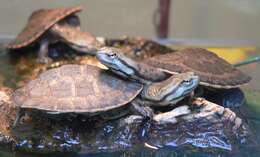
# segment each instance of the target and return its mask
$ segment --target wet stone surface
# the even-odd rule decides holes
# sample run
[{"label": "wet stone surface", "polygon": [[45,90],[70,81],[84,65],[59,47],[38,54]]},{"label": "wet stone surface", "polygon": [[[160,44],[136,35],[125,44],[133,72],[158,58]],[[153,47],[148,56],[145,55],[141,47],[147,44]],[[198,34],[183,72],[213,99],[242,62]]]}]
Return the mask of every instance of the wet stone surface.
[{"label": "wet stone surface", "polygon": [[[107,121],[98,116],[89,118],[84,116],[74,116],[66,114],[62,115],[51,115],[34,111],[27,112],[26,117],[25,115],[15,129],[11,127],[15,116],[16,111],[13,107],[13,103],[9,101],[1,102],[1,118],[2,122],[0,127],[1,129],[0,144],[11,150],[23,152],[43,153],[66,152],[90,153],[111,152],[130,150],[140,147],[145,147],[149,149],[174,148],[192,148],[193,151],[198,151],[202,148],[208,148],[203,151],[211,151],[215,150],[228,151],[235,151],[239,149],[238,145],[242,144],[252,147],[258,146],[254,141],[254,136],[247,127],[246,124],[240,124],[238,128],[234,129],[235,121],[231,121],[222,115],[210,114],[205,117],[201,116],[202,109],[195,107],[192,113],[194,117],[189,119],[190,115],[179,117],[177,124],[166,124],[160,125],[157,123],[144,120],[139,116],[128,115],[119,119]],[[1,91],[2,98],[5,95],[5,100],[9,100],[8,95],[5,91]]]}]

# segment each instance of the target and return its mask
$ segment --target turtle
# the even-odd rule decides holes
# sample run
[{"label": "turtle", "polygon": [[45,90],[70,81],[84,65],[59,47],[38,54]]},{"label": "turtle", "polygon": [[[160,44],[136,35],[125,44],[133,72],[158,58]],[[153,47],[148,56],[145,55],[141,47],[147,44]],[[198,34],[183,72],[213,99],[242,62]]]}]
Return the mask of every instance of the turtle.
[{"label": "turtle", "polygon": [[51,58],[48,57],[48,48],[50,44],[60,41],[66,43],[74,49],[83,52],[90,53],[95,50],[99,43],[93,35],[87,32],[82,31],[80,28],[80,21],[78,17],[74,14],[84,9],[80,6],[76,7],[60,8],[44,9],[40,9],[33,12],[29,18],[27,23],[23,30],[19,33],[17,37],[5,47],[10,50],[15,50],[27,47],[36,43],[40,46],[38,53],[38,57],[37,61],[40,63],[47,63],[51,61]]},{"label": "turtle", "polygon": [[[143,85],[139,83],[123,79],[106,70],[90,65],[83,65],[69,64],[46,71],[39,75],[37,79],[31,81],[23,87],[16,90],[13,95],[12,99],[20,111],[17,113],[22,113],[28,109],[34,109],[53,114],[71,113],[78,114],[82,114],[90,116],[98,114],[105,113],[108,111],[122,107],[131,102],[133,108],[146,117],[152,118],[153,114],[148,105],[169,105],[174,104],[182,99],[195,89],[199,82],[199,77],[190,72],[185,73],[171,77],[164,81],[156,83]],[[15,126],[18,121],[21,114],[16,114],[18,115],[14,125]],[[144,100],[147,106],[143,106],[142,100],[143,102]],[[188,109],[182,112],[184,113],[188,113]]]},{"label": "turtle", "polygon": [[[210,89],[215,89],[219,90],[222,89],[229,90],[230,92],[235,90],[237,93],[237,88],[248,83],[251,78],[222,59],[213,53],[201,48],[188,48],[181,51],[183,52],[167,53],[169,54],[160,55],[150,58],[142,62],[135,61],[129,58],[122,54],[120,49],[118,49],[111,47],[102,47],[97,53],[97,58],[100,62],[106,66],[112,71],[121,76],[125,78],[132,79],[142,83],[153,82],[159,82],[165,80],[173,75],[185,72],[191,71],[200,77],[200,87],[206,87]],[[235,96],[229,95],[228,101],[232,107],[232,102],[231,98]],[[238,101],[237,99],[235,103],[244,101],[242,96]],[[198,96],[200,92],[194,92]]]},{"label": "turtle", "polygon": [[162,55],[158,55],[150,58],[143,62],[149,65],[163,69],[166,72],[172,74],[180,73],[188,71],[192,71],[196,74],[200,76],[201,80],[200,84],[209,87],[219,89],[230,89],[239,87],[248,83],[251,79],[250,77],[226,61],[215,54],[215,53],[202,48],[185,48],[176,53],[170,53]]},{"label": "turtle", "polygon": [[185,48],[176,53],[171,53],[152,57],[143,62],[147,64],[155,67],[162,68],[166,72],[170,74],[176,74],[188,71],[192,71],[196,74],[201,77],[200,88],[200,92],[196,92],[198,96],[202,96],[209,100],[222,105],[226,107],[233,108],[239,107],[245,100],[244,93],[238,88],[245,85],[246,85],[251,81],[251,77],[247,75],[234,66],[229,63],[223,59],[213,52],[207,50],[202,48]]}]

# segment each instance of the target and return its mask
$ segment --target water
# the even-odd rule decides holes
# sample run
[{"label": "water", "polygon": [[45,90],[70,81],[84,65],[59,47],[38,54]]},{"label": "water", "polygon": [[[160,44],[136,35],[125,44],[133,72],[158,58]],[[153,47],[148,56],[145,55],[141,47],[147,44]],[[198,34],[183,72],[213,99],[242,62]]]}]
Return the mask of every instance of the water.
[{"label": "water", "polygon": [[[173,142],[169,142],[168,144],[161,148],[157,150],[142,146],[137,145],[137,146],[130,149],[122,150],[110,153],[109,152],[90,154],[83,154],[85,153],[77,154],[50,154],[46,155],[32,154],[27,154],[15,152],[11,152],[3,149],[0,150],[0,157],[10,157],[14,156],[19,157],[27,157],[52,156],[54,157],[63,156],[84,157],[82,156],[100,157],[109,156],[107,157],[122,156],[126,157],[135,156],[145,157],[147,156],[162,157],[193,156],[193,157],[200,156],[220,156],[218,157],[227,156],[249,156],[251,157],[256,156],[260,156],[260,152],[258,148],[254,146],[256,145],[251,143],[241,144],[237,144],[234,146],[232,146],[232,151],[218,147],[219,148],[199,148],[188,144],[184,146],[176,147]],[[246,95],[247,101],[241,108],[242,117],[249,127],[252,132],[254,137],[253,142],[260,143],[260,136],[257,134],[260,130],[260,90],[258,82],[260,75],[260,68],[259,62],[255,64],[249,65],[242,68],[243,71],[247,72],[254,78],[251,84],[247,87],[243,89]],[[27,74],[26,70],[17,72],[17,67],[10,63],[10,59],[5,51],[1,51],[0,56],[0,85],[7,86],[13,88],[17,88],[18,84],[16,83],[25,78],[20,74]],[[106,126],[104,131],[108,133],[113,129],[113,124]],[[154,137],[154,143],[150,143],[153,145],[156,145],[156,137]],[[75,143],[75,140],[71,141],[71,142]],[[18,68],[23,69],[21,66]]]}]

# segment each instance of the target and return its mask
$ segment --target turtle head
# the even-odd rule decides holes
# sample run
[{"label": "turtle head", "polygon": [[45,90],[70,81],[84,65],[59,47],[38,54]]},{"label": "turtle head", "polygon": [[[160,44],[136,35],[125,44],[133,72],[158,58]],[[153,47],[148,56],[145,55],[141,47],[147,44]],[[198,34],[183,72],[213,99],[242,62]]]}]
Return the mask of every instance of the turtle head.
[{"label": "turtle head", "polygon": [[111,47],[104,47],[100,49],[97,52],[96,56],[99,61],[106,66],[112,71],[117,74],[124,77],[124,78],[128,78],[134,75],[135,74],[135,70],[137,66],[135,62],[122,54],[120,49],[115,48]]},{"label": "turtle head", "polygon": [[64,42],[74,49],[81,52],[93,55],[95,55],[95,54],[97,50],[101,45],[96,39],[96,37],[91,34],[87,32],[82,31],[79,27],[72,26],[67,24],[56,24],[50,29],[51,33],[52,33],[58,37]]},{"label": "turtle head", "polygon": [[161,82],[155,83],[153,83],[147,86],[147,88],[142,92],[144,92],[143,96],[145,99],[157,102],[162,105],[175,104],[179,101],[181,100],[194,90],[199,84],[199,76],[196,75],[192,72],[187,72],[185,73],[177,74],[172,76],[166,80]]},{"label": "turtle head", "polygon": [[[167,101],[168,101],[174,104],[181,100],[195,90],[195,89],[199,84],[200,80],[199,76],[196,75],[192,72],[185,72],[187,73],[178,74],[168,79],[172,80],[172,83],[176,85],[176,88],[171,90],[169,90],[168,94],[173,96],[169,96]],[[175,84],[175,79],[176,79],[176,83]],[[176,78],[174,78],[175,76]]]},{"label": "turtle head", "polygon": [[97,51],[97,50],[101,45],[101,43],[95,39],[97,38],[91,34],[87,32],[80,31],[79,33],[75,32],[75,36],[71,36],[74,37],[70,40],[66,40],[70,43],[69,45],[76,50],[87,54],[95,55]]}]

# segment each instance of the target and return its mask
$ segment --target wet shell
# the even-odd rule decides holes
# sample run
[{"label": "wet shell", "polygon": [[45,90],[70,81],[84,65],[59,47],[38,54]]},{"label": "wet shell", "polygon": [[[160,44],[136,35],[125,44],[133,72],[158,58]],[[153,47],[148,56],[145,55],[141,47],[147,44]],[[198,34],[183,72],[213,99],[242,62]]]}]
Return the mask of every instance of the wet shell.
[{"label": "wet shell", "polygon": [[90,113],[110,110],[125,105],[136,97],[142,89],[142,85],[121,79],[105,70],[102,70],[97,67],[88,65],[64,65],[64,66],[54,69],[49,70],[41,74],[37,79],[30,82],[25,86],[15,91],[13,95],[13,99],[16,105],[22,108],[28,108],[61,113]]},{"label": "wet shell", "polygon": [[72,7],[68,8],[63,8],[43,9],[37,10],[33,12],[28,20],[27,24],[24,28],[21,33],[19,33],[15,40],[9,43],[7,46],[8,49],[18,49],[27,46],[35,41],[40,37],[52,26],[56,23],[60,21],[68,16],[81,11],[83,7]]},{"label": "wet shell", "polygon": [[215,88],[224,88],[222,89],[236,88],[248,83],[251,79],[251,78],[238,69],[233,66],[223,59],[219,57],[214,53],[202,48],[187,48],[175,53],[171,53],[163,55],[159,55],[151,58],[146,61],[147,64],[163,69],[167,72],[172,73],[179,73],[191,71],[195,72],[195,74],[199,75],[201,80],[201,85],[203,85]]}]

